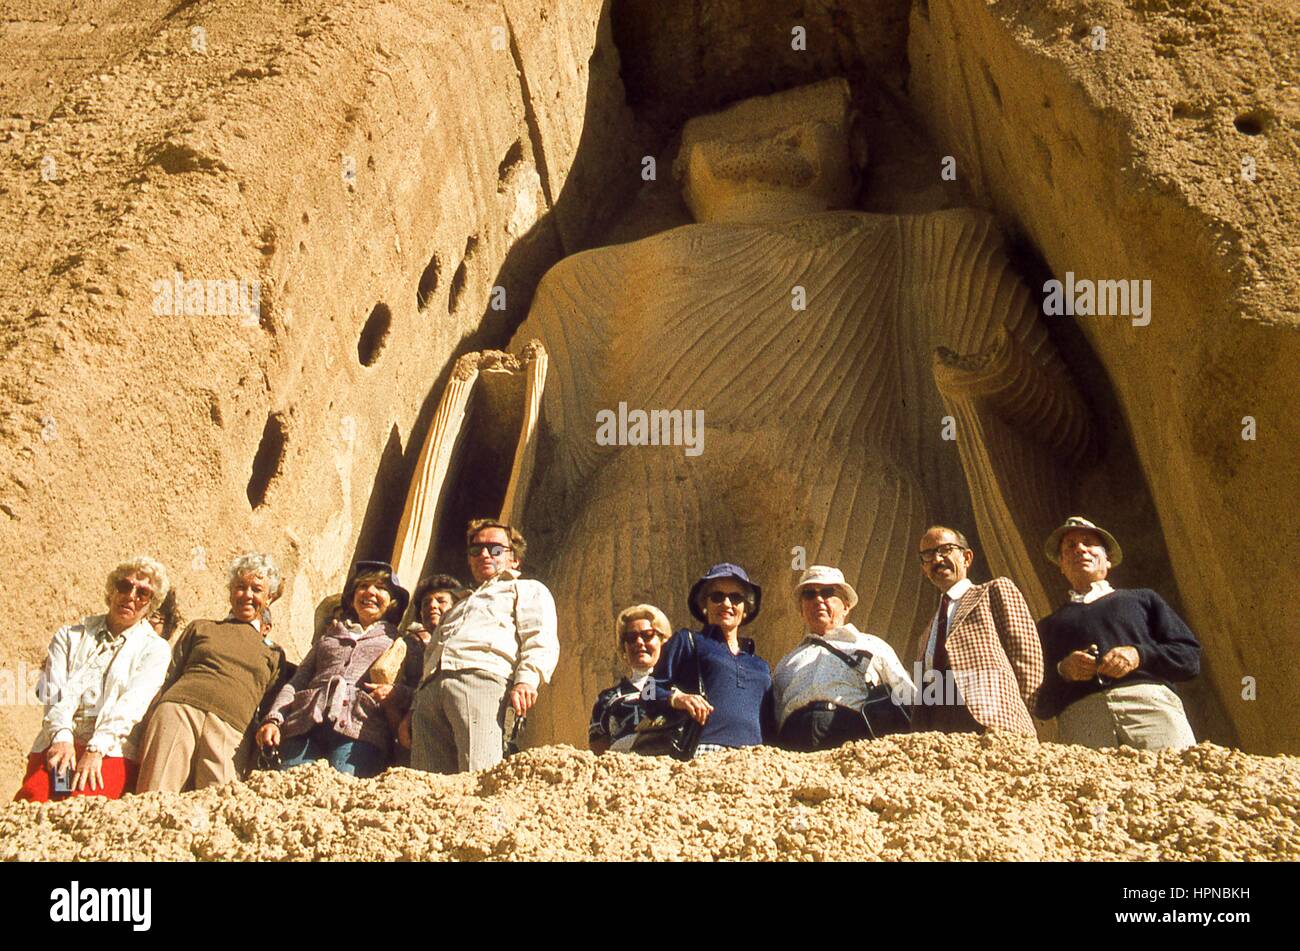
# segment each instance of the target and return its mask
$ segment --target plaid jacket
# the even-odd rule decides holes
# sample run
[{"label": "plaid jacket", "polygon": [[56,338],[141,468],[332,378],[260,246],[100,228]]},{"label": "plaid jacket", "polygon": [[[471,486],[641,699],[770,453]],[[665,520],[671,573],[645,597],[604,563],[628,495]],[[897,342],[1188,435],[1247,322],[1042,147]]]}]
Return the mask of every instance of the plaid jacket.
[{"label": "plaid jacket", "polygon": [[[1030,714],[1044,677],[1043,658],[1035,621],[1021,593],[1010,579],[1000,577],[983,584],[973,585],[957,603],[945,644],[957,683],[970,714],[987,729],[1037,735]],[[922,664],[931,628],[927,623],[914,643],[910,656]]]}]

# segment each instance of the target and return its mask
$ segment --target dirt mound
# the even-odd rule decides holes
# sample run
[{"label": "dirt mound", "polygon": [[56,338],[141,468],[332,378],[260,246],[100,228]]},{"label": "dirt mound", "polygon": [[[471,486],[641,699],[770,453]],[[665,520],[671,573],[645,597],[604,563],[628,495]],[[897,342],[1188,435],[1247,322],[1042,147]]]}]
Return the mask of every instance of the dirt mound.
[{"label": "dirt mound", "polygon": [[1179,752],[1099,751],[1001,736],[920,734],[856,743],[831,752],[801,756],[766,747],[716,754],[691,763],[618,754],[595,757],[566,746],[531,749],[484,773],[441,776],[397,768],[374,780],[352,780],[319,763],[284,773],[256,773],[249,782],[184,794],[147,794],[113,802],[81,799],[61,804],[14,804],[0,810],[0,858],[27,860],[714,860],[937,860],[1224,860],[1300,858],[1300,759],[1259,757],[1206,744]]}]

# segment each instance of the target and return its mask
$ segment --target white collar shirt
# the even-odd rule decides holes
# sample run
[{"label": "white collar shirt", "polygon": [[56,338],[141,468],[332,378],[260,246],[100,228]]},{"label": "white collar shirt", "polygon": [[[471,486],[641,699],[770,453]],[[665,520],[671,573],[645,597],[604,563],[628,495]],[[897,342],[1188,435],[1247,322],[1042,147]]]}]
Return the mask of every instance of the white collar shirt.
[{"label": "white collar shirt", "polygon": [[136,757],[140,721],[163,684],[171,659],[170,647],[143,618],[115,639],[107,629],[107,615],[85,617],[81,623],[59,628],[49,646],[39,688],[44,707],[42,727],[32,752],[43,752],[54,741],[84,743],[107,757]]},{"label": "white collar shirt", "polygon": [[440,670],[478,669],[497,675],[511,684],[527,684],[535,688],[550,680],[559,658],[558,627],[554,598],[541,581],[521,578],[516,570],[506,569],[481,584],[444,614],[426,649],[422,684]]},{"label": "white collar shirt", "polygon": [[[974,586],[969,578],[964,578],[954,583],[946,593],[950,600],[948,604],[947,628],[950,633],[953,616],[957,603]],[[931,622],[929,636],[925,653],[925,670],[933,669],[933,662],[936,645],[938,626],[938,611],[937,608]]]},{"label": "white collar shirt", "polygon": [[860,631],[850,623],[828,631],[823,640],[845,653],[867,650],[872,656],[869,664],[855,669],[820,644],[823,638],[810,633],[778,663],[773,674],[774,694],[778,726],[782,725],[790,714],[813,702],[828,702],[854,709],[860,708],[867,698],[869,688],[882,685],[889,689],[895,702],[911,706],[915,693],[914,685],[892,647],[881,638]]},{"label": "white collar shirt", "polygon": [[1069,593],[1069,602],[1089,604],[1113,592],[1114,589],[1107,580],[1103,579],[1091,583],[1088,591],[1083,593],[1076,592],[1072,588]]}]

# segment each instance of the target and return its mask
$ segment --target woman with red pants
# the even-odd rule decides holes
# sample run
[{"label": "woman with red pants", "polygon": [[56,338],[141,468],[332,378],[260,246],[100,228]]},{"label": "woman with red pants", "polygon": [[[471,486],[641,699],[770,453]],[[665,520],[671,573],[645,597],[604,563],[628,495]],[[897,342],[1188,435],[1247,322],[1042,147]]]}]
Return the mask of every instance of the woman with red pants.
[{"label": "woman with red pants", "polygon": [[163,566],[151,558],[137,557],[116,567],[109,575],[106,586],[107,614],[90,616],[60,629],[51,640],[39,690],[45,706],[43,724],[29,757],[27,773],[14,801],[46,801],[66,795],[96,795],[114,799],[135,788],[141,721],[162,685],[171,656],[167,643],[156,635],[147,618],[168,593],[168,578]]}]

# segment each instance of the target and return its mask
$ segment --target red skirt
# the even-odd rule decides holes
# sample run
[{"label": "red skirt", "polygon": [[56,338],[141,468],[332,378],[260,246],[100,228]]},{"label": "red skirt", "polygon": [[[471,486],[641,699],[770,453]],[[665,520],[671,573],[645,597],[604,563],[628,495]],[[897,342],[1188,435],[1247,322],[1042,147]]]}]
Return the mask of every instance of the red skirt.
[{"label": "red skirt", "polygon": [[[84,788],[69,795],[74,796],[100,796],[116,800],[126,792],[134,792],[139,765],[123,757],[103,757],[101,767],[104,788],[97,790]],[[46,767],[45,753],[30,753],[27,772],[14,801],[49,802],[52,798],[52,784],[50,772]],[[77,743],[76,748],[78,759],[84,752],[84,747]]]}]

